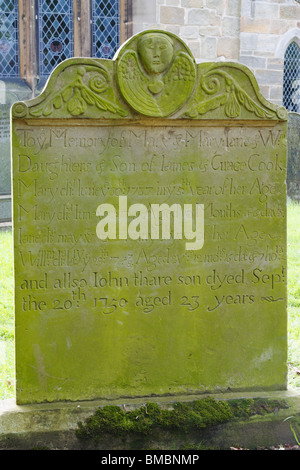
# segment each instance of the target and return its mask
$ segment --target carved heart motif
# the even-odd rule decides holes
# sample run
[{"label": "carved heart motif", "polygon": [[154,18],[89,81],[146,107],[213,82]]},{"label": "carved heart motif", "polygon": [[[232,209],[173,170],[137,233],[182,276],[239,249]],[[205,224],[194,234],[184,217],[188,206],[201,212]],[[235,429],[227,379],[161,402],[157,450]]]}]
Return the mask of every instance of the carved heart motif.
[{"label": "carved heart motif", "polygon": [[156,80],[156,81],[151,82],[148,86],[149,91],[153,94],[157,94],[161,92],[162,91],[164,87],[164,83],[160,80]]}]

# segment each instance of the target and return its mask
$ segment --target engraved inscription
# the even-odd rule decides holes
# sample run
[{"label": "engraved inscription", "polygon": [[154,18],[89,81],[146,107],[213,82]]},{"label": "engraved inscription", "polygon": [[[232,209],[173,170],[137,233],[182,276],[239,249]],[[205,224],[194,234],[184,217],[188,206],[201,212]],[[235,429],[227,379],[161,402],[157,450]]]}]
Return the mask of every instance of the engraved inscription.
[{"label": "engraved inscription", "polygon": [[[284,239],[273,225],[273,219],[278,225],[286,223],[284,210],[276,201],[282,190],[285,166],[278,149],[284,136],[282,129],[205,128],[169,128],[165,131],[158,128],[100,128],[96,138],[88,128],[83,132],[71,127],[57,128],[23,128],[19,126],[16,130],[18,145],[16,175],[16,218],[19,225],[16,230],[19,247],[17,258],[22,270],[68,269],[76,267],[80,276],[72,278],[69,271],[64,272],[62,279],[45,271],[43,275],[21,280],[20,289],[35,292],[23,297],[22,310],[58,309],[58,304],[46,300],[53,289],[67,295],[60,299],[60,309],[71,310],[85,304],[98,311],[114,312],[121,308],[116,299],[123,299],[121,303],[123,311],[132,309],[149,314],[156,309],[182,308],[190,311],[213,312],[230,304],[234,309],[238,306],[259,303],[270,296],[279,276],[266,273],[260,276],[260,262],[284,263]],[[125,201],[128,209],[135,203],[151,215],[151,205],[160,206],[165,201],[172,201],[173,205],[165,203],[170,218],[172,208],[193,202],[204,207],[203,226],[204,245],[201,251],[189,253],[176,235],[172,235],[172,225],[169,219],[169,237],[164,237],[166,246],[152,251],[151,227],[129,210],[126,216],[128,236],[119,235],[125,231],[121,218],[126,215],[120,204],[120,219],[114,208],[115,220],[108,216],[99,222],[100,208],[105,209],[108,201],[110,208],[119,207],[120,201]],[[241,274],[219,274],[216,267],[210,275],[208,267],[221,264],[251,266],[254,274],[251,279],[242,267]],[[154,285],[163,291],[157,298],[142,296],[139,289],[151,289]],[[125,270],[135,268],[134,275],[115,276],[109,266],[117,266]],[[90,294],[94,287],[112,290],[112,298]],[[269,291],[264,297],[249,292],[256,284],[265,286]],[[235,294],[210,295],[215,290],[221,290],[225,285],[239,291]],[[158,275],[157,271],[165,268],[178,270],[178,275]],[[176,286],[185,286],[186,295],[178,296]],[[130,295],[117,296],[117,291],[130,288]],[[104,232],[110,227],[115,227],[114,236],[109,236]],[[30,223],[38,224],[38,230],[31,232]],[[121,242],[125,237],[128,242],[122,249]],[[239,154],[241,148],[247,148],[248,152]]]}]

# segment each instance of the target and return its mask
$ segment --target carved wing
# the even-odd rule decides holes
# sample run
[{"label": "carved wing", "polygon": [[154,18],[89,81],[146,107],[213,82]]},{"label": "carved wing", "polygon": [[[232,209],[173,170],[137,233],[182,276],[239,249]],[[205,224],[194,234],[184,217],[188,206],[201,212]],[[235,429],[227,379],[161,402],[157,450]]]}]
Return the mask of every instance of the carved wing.
[{"label": "carved wing", "polygon": [[129,50],[120,59],[118,70],[118,81],[122,93],[127,102],[136,110],[146,115],[155,116],[161,115],[160,109],[154,97],[150,94],[148,89],[149,79],[140,66],[137,55],[135,51]]},{"label": "carved wing", "polygon": [[189,98],[194,88],[196,77],[196,70],[194,62],[189,55],[181,51],[178,54],[169,70],[164,77],[165,88],[164,89],[164,93],[161,99],[163,107],[170,109],[170,112],[174,111],[174,101],[176,104],[176,109],[179,109]]}]

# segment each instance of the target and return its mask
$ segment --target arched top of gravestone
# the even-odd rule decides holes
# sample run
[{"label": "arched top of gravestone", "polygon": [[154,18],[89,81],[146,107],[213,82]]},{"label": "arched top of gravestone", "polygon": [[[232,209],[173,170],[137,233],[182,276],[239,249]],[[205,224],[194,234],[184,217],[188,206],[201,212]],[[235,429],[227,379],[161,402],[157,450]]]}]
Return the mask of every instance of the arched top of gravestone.
[{"label": "arched top of gravestone", "polygon": [[195,60],[186,44],[174,34],[160,30],[148,30],[134,36],[121,46],[113,60],[103,59],[79,58],[68,59],[57,66],[52,73],[41,95],[29,101],[15,103],[12,108],[12,118],[48,118],[65,119],[74,118],[97,119],[149,119],[158,118],[204,120],[287,120],[288,113],[285,108],[277,106],[267,101],[261,94],[255,77],[246,66],[233,62],[217,62],[196,64]]}]

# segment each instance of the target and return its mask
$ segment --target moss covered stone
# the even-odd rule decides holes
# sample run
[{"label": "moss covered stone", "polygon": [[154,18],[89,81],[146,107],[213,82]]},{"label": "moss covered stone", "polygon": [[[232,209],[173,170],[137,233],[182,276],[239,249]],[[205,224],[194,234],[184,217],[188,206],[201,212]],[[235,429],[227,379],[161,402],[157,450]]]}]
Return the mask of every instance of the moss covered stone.
[{"label": "moss covered stone", "polygon": [[190,402],[179,402],[175,403],[172,409],[162,409],[157,403],[148,403],[134,410],[126,411],[119,406],[105,406],[97,409],[95,413],[87,419],[85,423],[79,422],[76,434],[79,439],[93,439],[98,440],[102,437],[108,434],[116,436],[124,436],[137,435],[148,436],[159,430],[164,431],[179,431],[182,433],[187,433],[192,432],[240,418],[248,418],[255,415],[260,415],[268,413],[275,413],[280,408],[286,408],[287,406],[284,401],[271,401],[260,399],[247,399],[223,401],[212,398],[205,398]]},{"label": "moss covered stone", "polygon": [[[285,390],[287,365],[286,304],[286,146],[287,112],[264,99],[250,70],[242,64],[227,62],[197,63],[185,43],[172,33],[153,30],[141,32],[124,43],[114,59],[70,58],[56,67],[39,97],[12,105],[12,163],[14,234],[14,271],[16,362],[16,404],[115,400],[166,397],[200,396],[217,393]],[[210,411],[180,404],[168,413],[147,407],[128,415],[114,409],[102,410],[99,419],[119,432],[130,430],[146,433],[154,426],[161,428],[191,426],[197,429],[227,419],[229,411],[207,401]]]}]

